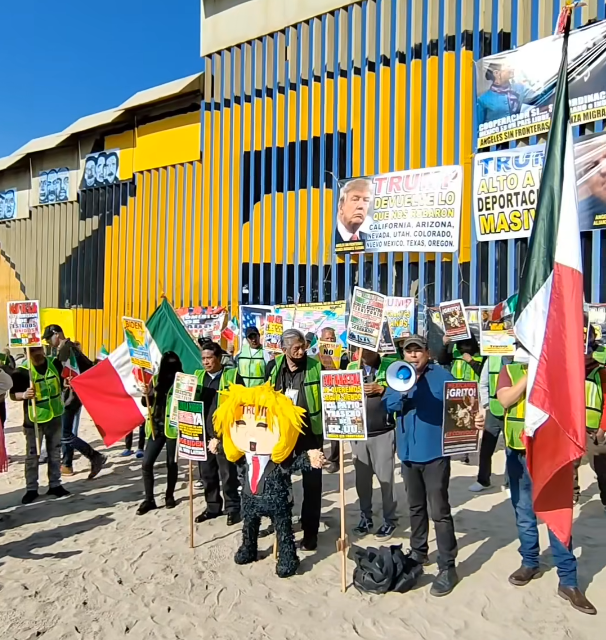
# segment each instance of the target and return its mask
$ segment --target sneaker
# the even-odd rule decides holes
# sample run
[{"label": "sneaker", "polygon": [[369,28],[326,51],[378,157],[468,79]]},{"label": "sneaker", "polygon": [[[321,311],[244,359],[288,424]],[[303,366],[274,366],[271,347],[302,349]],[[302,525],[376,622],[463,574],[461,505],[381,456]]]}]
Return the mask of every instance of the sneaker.
[{"label": "sneaker", "polygon": [[450,594],[458,583],[459,579],[455,568],[451,567],[440,571],[438,575],[434,581],[430,590],[430,594],[435,597],[442,597]]},{"label": "sneaker", "polygon": [[144,456],[144,450],[140,449],[138,449],[135,455],[137,459],[142,459]]},{"label": "sneaker", "polygon": [[358,525],[353,529],[353,533],[358,536],[362,537],[367,535],[371,533],[373,528],[373,522],[369,519],[362,515],[361,519]]},{"label": "sneaker", "polygon": [[95,478],[100,472],[103,466],[107,461],[107,456],[102,454],[98,453],[91,459],[91,470],[88,479],[91,480]]},{"label": "sneaker", "polygon": [[28,490],[23,497],[21,501],[23,505],[29,504],[36,500],[39,496],[39,494],[37,490]]},{"label": "sneaker", "polygon": [[305,536],[305,534],[300,543],[300,549],[303,551],[316,551],[318,543],[318,539],[317,535],[313,535]]},{"label": "sneaker", "polygon": [[122,457],[128,457],[132,455],[133,455],[134,452],[130,449],[126,449],[122,451],[120,455]]},{"label": "sneaker", "polygon": [[60,486],[49,488],[46,495],[57,498],[62,498],[71,495],[69,491],[67,491],[62,485],[58,485]]},{"label": "sneaker", "polygon": [[392,524],[384,523],[380,528],[375,535],[375,540],[380,541],[387,541],[391,539],[395,531],[396,527]]},{"label": "sneaker", "polygon": [[200,480],[198,480],[194,482],[194,488],[199,489],[203,489],[204,487],[203,482]]},{"label": "sneaker", "polygon": [[72,467],[63,465],[61,467],[61,475],[64,476],[71,476],[75,475]]},{"label": "sneaker", "polygon": [[489,485],[485,486],[480,483],[480,482],[476,481],[467,489],[471,492],[478,493],[483,491],[489,488],[491,486]]},{"label": "sneaker", "polygon": [[168,509],[172,509],[176,507],[176,502],[174,496],[168,495],[165,498],[165,508]]}]

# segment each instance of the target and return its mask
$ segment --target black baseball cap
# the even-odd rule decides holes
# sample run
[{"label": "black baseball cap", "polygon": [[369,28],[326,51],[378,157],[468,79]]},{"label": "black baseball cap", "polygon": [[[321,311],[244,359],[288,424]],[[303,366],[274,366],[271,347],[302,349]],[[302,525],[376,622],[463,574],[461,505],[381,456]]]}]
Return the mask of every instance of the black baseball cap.
[{"label": "black baseball cap", "polygon": [[56,324],[51,324],[46,327],[42,336],[42,340],[49,341],[53,335],[63,332],[62,327]]},{"label": "black baseball cap", "polygon": [[307,334],[306,332],[305,339],[306,341],[313,342],[315,335],[313,332],[308,332]]},{"label": "black baseball cap", "polygon": [[405,349],[410,346],[414,345],[422,347],[423,349],[427,349],[428,346],[427,341],[424,337],[417,334],[413,334],[405,339],[402,343],[402,348]]},{"label": "black baseball cap", "polygon": [[245,334],[246,338],[247,338],[253,335],[260,335],[260,333],[257,327],[255,326],[251,326],[246,329]]}]

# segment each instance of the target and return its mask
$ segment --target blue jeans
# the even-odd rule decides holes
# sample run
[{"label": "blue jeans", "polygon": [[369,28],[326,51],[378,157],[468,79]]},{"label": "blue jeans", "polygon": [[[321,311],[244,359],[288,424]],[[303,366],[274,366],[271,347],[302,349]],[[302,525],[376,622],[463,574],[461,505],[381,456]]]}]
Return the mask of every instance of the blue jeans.
[{"label": "blue jeans", "polygon": [[[520,545],[519,551],[522,557],[522,565],[531,568],[538,568],[540,551],[537,519],[533,508],[532,495],[532,482],[528,471],[525,451],[506,449],[507,462],[507,470],[509,478],[511,498],[515,513]],[[551,551],[561,586],[574,588],[578,586],[577,577],[577,561],[572,551],[572,541],[567,549],[552,532],[548,529]]]},{"label": "blue jeans", "polygon": [[72,467],[74,450],[76,450],[90,460],[94,457],[97,453],[90,445],[77,436],[81,412],[81,407],[76,413],[66,410],[62,416],[62,436],[61,440],[62,448],[62,466]]}]

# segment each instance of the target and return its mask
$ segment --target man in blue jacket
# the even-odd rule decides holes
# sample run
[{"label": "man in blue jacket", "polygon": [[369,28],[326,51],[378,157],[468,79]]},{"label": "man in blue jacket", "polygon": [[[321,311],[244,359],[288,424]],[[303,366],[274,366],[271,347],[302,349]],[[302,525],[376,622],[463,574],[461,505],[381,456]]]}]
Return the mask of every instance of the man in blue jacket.
[{"label": "man in blue jacket", "polygon": [[396,443],[398,456],[402,464],[402,474],[407,491],[411,527],[410,546],[410,558],[417,562],[420,574],[428,556],[428,503],[435,528],[438,551],[438,575],[431,587],[431,594],[435,596],[446,596],[453,590],[458,582],[455,564],[457,545],[448,493],[450,474],[450,458],[442,455],[442,431],[444,407],[444,382],[455,380],[449,371],[431,362],[426,339],[415,334],[403,342],[405,360],[415,366],[417,373],[417,384],[406,395],[387,387],[383,400],[389,413],[397,413]]}]

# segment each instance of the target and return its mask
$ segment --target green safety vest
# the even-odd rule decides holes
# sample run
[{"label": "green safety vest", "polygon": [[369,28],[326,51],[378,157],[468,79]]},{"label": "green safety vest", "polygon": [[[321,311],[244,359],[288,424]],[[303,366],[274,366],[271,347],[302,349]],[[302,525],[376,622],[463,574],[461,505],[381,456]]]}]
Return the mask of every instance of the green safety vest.
[{"label": "green safety vest", "polygon": [[586,427],[590,429],[596,430],[600,428],[603,408],[603,396],[601,379],[600,375],[600,371],[603,367],[599,366],[590,372],[585,381],[585,394],[586,416]]},{"label": "green safety vest", "polygon": [[492,415],[503,418],[505,410],[497,398],[496,394],[498,382],[498,378],[503,365],[503,360],[501,356],[489,356],[488,359],[489,385],[489,408]]},{"label": "green safety vest", "polygon": [[266,365],[262,348],[258,348],[254,353],[247,341],[245,342],[238,357],[238,366],[237,370],[243,380],[246,387],[255,387],[265,383],[265,371]]},{"label": "green safety vest", "polygon": [[[323,429],[321,407],[320,382],[321,365],[319,361],[314,358],[308,356],[306,360],[306,368],[304,386],[306,401],[308,409],[308,416],[310,421],[312,432],[317,435],[322,435]],[[275,388],[278,373],[284,361],[284,355],[278,355],[275,360],[275,366],[272,371],[270,381]]]},{"label": "green safety vest", "polygon": [[[478,382],[480,378],[478,375],[466,361],[459,357],[457,357],[452,361],[451,373],[456,380],[461,381],[473,381]],[[481,356],[472,356],[473,360],[481,364],[484,358]]]},{"label": "green safety vest", "polygon": [[[47,369],[44,375],[39,374],[33,365],[30,370],[27,360],[18,367],[29,371],[35,392],[37,422],[40,424],[46,423],[62,415],[64,411],[64,404],[62,399],[61,386],[61,378],[51,359],[47,357]],[[30,400],[28,403],[28,414],[29,420],[33,423],[35,419],[33,406]]]},{"label": "green safety vest", "polygon": [[[178,435],[177,428],[170,424],[170,410],[172,401],[173,389],[172,385],[167,395],[165,413],[164,433],[167,438],[176,439]],[[155,407],[155,399],[146,419],[145,426],[146,437],[150,438],[152,433],[151,424]]]},{"label": "green safety vest", "polygon": [[593,353],[592,355],[593,359],[603,365],[606,365],[606,346],[600,345]]},{"label": "green safety vest", "polygon": [[[230,385],[236,383],[238,372],[237,368],[224,368],[220,381],[219,392],[224,391],[229,388]],[[196,397],[198,397],[198,390],[202,388],[203,384],[204,376],[207,372],[204,370],[196,370],[194,373],[198,380],[198,387],[196,393]],[[221,396],[219,396],[217,405],[219,405],[221,401]]]},{"label": "green safety vest", "polygon": [[[505,445],[511,449],[521,450],[525,450],[525,446],[522,440],[522,435],[524,430],[526,398],[525,392],[514,404],[504,411],[505,416],[504,429]],[[514,385],[527,373],[528,365],[517,363],[505,365],[513,385]]]},{"label": "green safety vest", "polygon": [[10,362],[9,355],[5,353],[0,353],[0,365],[9,365]]}]

